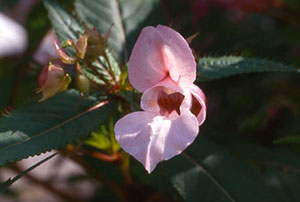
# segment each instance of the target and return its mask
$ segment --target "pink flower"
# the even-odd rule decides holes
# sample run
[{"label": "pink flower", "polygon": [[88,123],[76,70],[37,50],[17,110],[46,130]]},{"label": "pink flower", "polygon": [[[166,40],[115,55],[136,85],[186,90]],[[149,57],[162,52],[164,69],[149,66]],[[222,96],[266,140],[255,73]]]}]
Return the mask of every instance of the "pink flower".
[{"label": "pink flower", "polygon": [[124,150],[133,156],[142,163],[147,171],[151,173],[160,161],[167,160],[179,154],[193,142],[199,131],[199,126],[204,122],[206,115],[206,111],[205,96],[199,87],[193,84],[196,77],[196,64],[191,50],[187,42],[179,33],[168,27],[160,25],[156,27],[147,27],[143,29],[133,49],[128,65],[129,79],[133,87],[142,92],[141,107],[144,111],[133,112],[127,115],[118,121],[115,126],[115,131],[116,139]]},{"label": "pink flower", "polygon": [[39,101],[43,101],[51,97],[52,97],[58,93],[66,90],[71,81],[71,77],[63,70],[63,68],[57,65],[50,63],[50,64],[43,68],[38,78],[39,89],[38,92],[42,92],[42,97]]}]

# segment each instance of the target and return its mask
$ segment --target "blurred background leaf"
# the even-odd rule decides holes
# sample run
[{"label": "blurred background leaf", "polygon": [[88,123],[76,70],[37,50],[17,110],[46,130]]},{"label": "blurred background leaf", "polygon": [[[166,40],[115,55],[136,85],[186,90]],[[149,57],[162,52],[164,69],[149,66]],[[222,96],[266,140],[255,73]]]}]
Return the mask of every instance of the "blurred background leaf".
[{"label": "blurred background leaf", "polygon": [[300,141],[300,136],[291,136],[289,137],[281,138],[274,141],[274,144],[287,144],[291,143],[290,144],[294,143],[298,143],[299,145]]}]

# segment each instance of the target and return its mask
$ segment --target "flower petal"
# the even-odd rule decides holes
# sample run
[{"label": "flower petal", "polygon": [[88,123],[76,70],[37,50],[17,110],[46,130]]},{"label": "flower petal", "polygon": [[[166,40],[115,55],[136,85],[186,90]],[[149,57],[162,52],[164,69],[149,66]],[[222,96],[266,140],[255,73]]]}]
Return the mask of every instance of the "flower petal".
[{"label": "flower petal", "polygon": [[165,44],[164,52],[166,56],[165,61],[165,65],[169,66],[171,79],[172,78],[175,82],[179,82],[179,85],[184,88],[189,86],[195,81],[196,77],[196,64],[195,59],[191,50],[186,40],[177,32],[169,27],[158,25],[157,29]]},{"label": "flower petal", "polygon": [[198,134],[199,130],[197,118],[188,110],[183,110],[182,109],[180,117],[172,121],[169,131],[165,139],[165,146],[162,158],[164,159],[162,160],[168,160],[173,157],[179,154],[189,146],[194,140]]},{"label": "flower petal", "polygon": [[195,116],[186,109],[179,118],[176,112],[172,115],[172,119],[168,119],[163,116],[159,116],[154,113],[148,112],[135,112],[127,115],[118,121],[115,126],[116,139],[124,150],[133,156],[143,164],[148,173],[151,173],[160,161],[167,160],[181,153],[189,145],[193,142],[198,133],[198,122]]},{"label": "flower petal", "polygon": [[154,85],[160,81],[167,76],[168,72],[167,68],[164,64],[164,55],[162,51],[163,41],[160,36],[157,32],[156,28],[152,27],[145,27],[142,31],[134,47],[128,63],[128,68],[129,78],[130,82],[133,86],[135,88],[142,92],[148,88]]},{"label": "flower petal", "polygon": [[178,82],[182,87],[186,87],[192,84],[196,76],[196,64],[193,56],[188,44],[185,40],[179,33],[168,27],[164,26],[157,26],[157,28],[153,27],[147,27],[143,29],[133,49],[128,65],[129,79],[132,85],[137,89],[142,92],[158,83],[169,76],[176,82]]},{"label": "flower petal", "polygon": [[[162,119],[159,115],[158,117],[153,113],[141,111],[139,112],[134,112],[127,115],[118,121],[115,125],[115,131],[116,139],[124,150],[134,157],[140,162],[144,165],[145,169],[150,173],[161,160],[162,153],[164,145],[164,141],[157,145],[153,145],[153,139],[155,139],[155,135],[153,135],[153,126],[154,128],[154,132],[159,133],[159,131],[157,130],[167,127],[161,124],[159,129],[157,128],[162,121]],[[161,133],[168,130],[160,130]]]},{"label": "flower petal", "polygon": [[206,118],[206,98],[204,93],[203,92],[197,85],[193,84],[192,84],[189,89],[193,96],[194,96],[201,106],[201,110],[199,114],[198,113],[197,117],[199,123],[199,126],[202,125]]}]

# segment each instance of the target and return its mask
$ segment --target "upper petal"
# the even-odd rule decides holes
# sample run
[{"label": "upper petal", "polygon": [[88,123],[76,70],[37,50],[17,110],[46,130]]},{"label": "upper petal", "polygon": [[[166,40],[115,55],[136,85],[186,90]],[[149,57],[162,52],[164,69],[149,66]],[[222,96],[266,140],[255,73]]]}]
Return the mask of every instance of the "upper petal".
[{"label": "upper petal", "polygon": [[160,25],[156,27],[166,46],[164,52],[166,56],[165,65],[169,66],[170,72],[170,76],[175,82],[179,82],[179,85],[184,88],[189,86],[195,81],[196,77],[196,63],[192,52],[186,40],[177,32],[169,27]]},{"label": "upper petal", "polygon": [[196,75],[196,65],[194,58],[187,42],[178,32],[168,27],[159,25],[157,28],[153,27],[147,27],[143,29],[134,47],[130,58],[128,64],[129,79],[132,85],[141,92],[153,86],[168,76],[170,76],[174,81],[179,83],[183,87],[187,87],[194,82]]}]

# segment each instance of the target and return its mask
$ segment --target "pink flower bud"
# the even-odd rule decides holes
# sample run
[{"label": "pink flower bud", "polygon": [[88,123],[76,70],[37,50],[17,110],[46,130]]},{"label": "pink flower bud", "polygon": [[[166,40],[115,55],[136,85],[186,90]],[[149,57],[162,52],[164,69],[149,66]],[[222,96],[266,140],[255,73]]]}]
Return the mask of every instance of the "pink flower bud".
[{"label": "pink flower bud", "polygon": [[56,65],[50,63],[48,66],[44,67],[38,78],[38,84],[40,88],[39,88],[38,92],[42,92],[42,97],[39,101],[43,101],[53,96],[62,91],[66,90],[68,86],[71,81],[71,78],[60,66]]},{"label": "pink flower bud", "polygon": [[[90,29],[86,28],[86,34],[82,36],[84,37],[86,35],[87,40],[86,55],[85,59],[88,61],[92,62],[98,58],[100,56],[101,56],[105,55],[105,51],[107,47],[107,43],[110,31],[110,28],[109,28],[104,36],[102,36],[100,32],[98,30],[94,29]],[[78,41],[77,43],[79,43],[79,39]],[[78,47],[79,44],[77,44]]]}]

